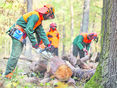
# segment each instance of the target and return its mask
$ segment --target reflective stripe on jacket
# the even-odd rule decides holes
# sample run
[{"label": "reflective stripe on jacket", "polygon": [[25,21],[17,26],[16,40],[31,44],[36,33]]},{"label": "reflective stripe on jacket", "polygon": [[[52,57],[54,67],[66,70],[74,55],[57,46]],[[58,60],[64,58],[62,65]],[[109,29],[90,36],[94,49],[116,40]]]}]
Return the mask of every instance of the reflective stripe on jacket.
[{"label": "reflective stripe on jacket", "polygon": [[52,45],[56,48],[58,48],[59,44],[59,32],[55,30],[54,31],[50,31],[46,33],[49,40],[51,44]]}]

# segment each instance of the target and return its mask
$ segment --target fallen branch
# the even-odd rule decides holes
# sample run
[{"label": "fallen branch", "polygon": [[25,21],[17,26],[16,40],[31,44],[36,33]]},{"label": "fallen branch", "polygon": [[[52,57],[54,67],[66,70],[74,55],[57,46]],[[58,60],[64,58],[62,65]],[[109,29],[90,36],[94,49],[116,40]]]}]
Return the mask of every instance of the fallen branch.
[{"label": "fallen branch", "polygon": [[72,55],[67,55],[69,56],[63,56],[62,59],[65,60],[69,61],[73,66],[74,66],[78,65],[80,68],[85,69],[90,69],[90,68],[85,62],[85,61],[89,60],[90,56],[86,56],[81,59],[78,59]]},{"label": "fallen branch", "polygon": [[91,58],[90,55],[87,55],[79,60],[81,60],[81,62],[84,62],[90,59]]},{"label": "fallen branch", "polygon": [[[22,56],[18,59],[29,61],[29,62],[33,62],[34,61],[23,56]],[[5,56],[7,57],[3,57],[3,59],[9,59],[9,56]]]},{"label": "fallen branch", "polygon": [[76,68],[71,64],[70,65],[69,61],[66,61],[67,65],[72,69],[73,75],[75,77],[77,77],[77,80],[81,81],[79,80],[85,81],[89,80],[93,75],[94,74],[96,69],[87,69],[89,70],[84,69]]},{"label": "fallen branch", "polygon": [[92,56],[90,60],[90,61],[95,63],[99,61],[100,52],[99,54],[99,52],[95,52]]}]

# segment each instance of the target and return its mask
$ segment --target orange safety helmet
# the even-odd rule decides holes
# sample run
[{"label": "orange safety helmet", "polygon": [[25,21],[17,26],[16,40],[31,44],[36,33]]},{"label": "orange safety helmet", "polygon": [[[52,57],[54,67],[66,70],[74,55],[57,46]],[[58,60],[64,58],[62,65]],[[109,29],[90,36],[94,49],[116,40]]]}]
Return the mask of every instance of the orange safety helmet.
[{"label": "orange safety helmet", "polygon": [[49,4],[45,5],[43,5],[45,6],[39,9],[36,9],[36,11],[44,15],[50,14],[46,17],[52,16],[50,17],[54,18],[55,16],[55,10],[53,6]]},{"label": "orange safety helmet", "polygon": [[54,15],[55,14],[55,10],[53,6],[49,4],[43,6],[49,9],[49,13],[52,13]]}]

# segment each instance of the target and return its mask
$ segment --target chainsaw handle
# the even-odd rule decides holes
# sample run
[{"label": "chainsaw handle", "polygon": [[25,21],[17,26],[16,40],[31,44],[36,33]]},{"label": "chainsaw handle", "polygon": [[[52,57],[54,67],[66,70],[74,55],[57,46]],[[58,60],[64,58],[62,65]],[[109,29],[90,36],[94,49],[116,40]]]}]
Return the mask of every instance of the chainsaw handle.
[{"label": "chainsaw handle", "polygon": [[40,52],[41,53],[45,51],[46,51],[45,47],[44,49],[41,49]]},{"label": "chainsaw handle", "polygon": [[45,51],[48,51],[49,48],[47,47],[45,48],[40,50],[40,54],[41,53]]}]

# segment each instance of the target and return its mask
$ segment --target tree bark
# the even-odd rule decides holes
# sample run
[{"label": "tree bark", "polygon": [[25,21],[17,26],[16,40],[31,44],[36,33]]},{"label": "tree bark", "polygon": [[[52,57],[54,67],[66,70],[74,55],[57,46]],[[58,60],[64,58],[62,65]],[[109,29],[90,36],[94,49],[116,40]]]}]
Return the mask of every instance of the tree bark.
[{"label": "tree bark", "polygon": [[99,87],[108,88],[117,88],[117,82],[116,84],[117,76],[117,1],[115,0],[103,0],[103,9],[102,24],[102,28],[101,32],[102,36],[101,44],[102,50],[101,49],[100,63],[96,71],[96,72],[91,80],[86,84],[85,88],[101,88]]},{"label": "tree bark", "polygon": [[[65,25],[63,25],[63,44],[62,55],[65,55],[65,42],[64,42],[66,34],[65,36]],[[63,13],[63,22],[65,22],[65,17]]]},{"label": "tree bark", "polygon": [[23,2],[22,0],[21,12],[22,15],[25,14],[25,7],[24,9],[26,2],[26,0],[24,0]]},{"label": "tree bark", "polygon": [[74,22],[73,15],[74,17],[73,5],[73,0],[71,0],[71,46],[70,44],[71,48],[71,52],[72,50],[72,46],[73,38],[74,26]]},{"label": "tree bark", "polygon": [[108,65],[108,69],[107,67],[108,73],[108,81],[106,82],[105,83],[104,87],[109,88],[109,87],[114,88],[116,88],[117,86],[117,82],[116,84],[117,80],[117,1],[115,0],[109,0],[110,3],[108,5],[108,13],[110,13],[108,17],[109,21],[109,31],[110,29],[109,34],[110,43],[109,46],[109,50]]},{"label": "tree bark", "polygon": [[32,11],[33,1],[31,0],[27,0],[27,12],[28,12]]},{"label": "tree bark", "polygon": [[81,27],[80,32],[88,32],[88,28],[89,20],[89,9],[90,5],[88,4],[90,4],[90,0],[84,0],[84,5],[83,14],[83,18]]},{"label": "tree bark", "polygon": [[[24,51],[25,56],[29,58],[30,60],[32,57],[32,45],[28,37],[27,36],[26,40],[25,53]],[[33,11],[32,10],[32,4],[33,6],[32,0],[27,0],[27,12]]]}]

